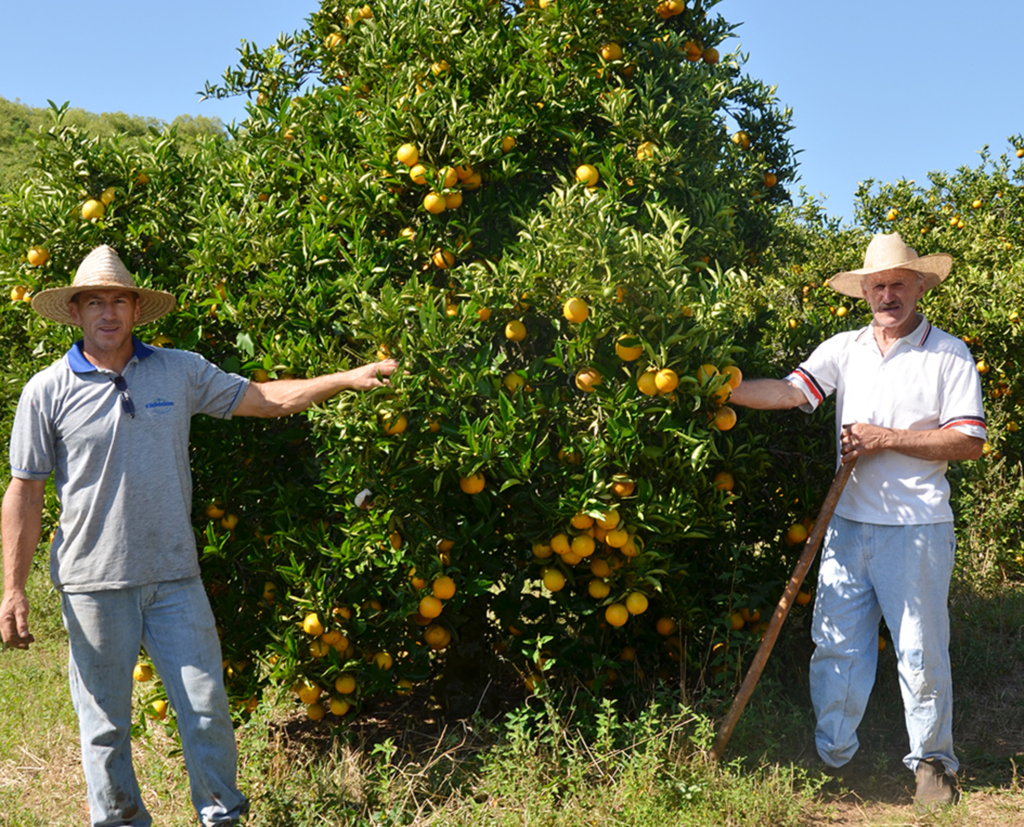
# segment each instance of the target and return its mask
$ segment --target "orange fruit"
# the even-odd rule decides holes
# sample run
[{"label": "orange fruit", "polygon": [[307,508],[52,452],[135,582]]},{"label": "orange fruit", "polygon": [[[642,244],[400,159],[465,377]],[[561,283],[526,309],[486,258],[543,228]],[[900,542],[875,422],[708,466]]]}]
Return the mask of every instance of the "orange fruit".
[{"label": "orange fruit", "polygon": [[446,208],[446,200],[444,196],[435,192],[431,192],[426,195],[423,200],[423,205],[426,210],[432,214],[437,215],[443,213]]},{"label": "orange fruit", "polygon": [[810,592],[802,589],[797,594],[794,602],[798,605],[806,605],[811,602],[812,596]]},{"label": "orange fruit", "polygon": [[610,592],[610,585],[601,579],[593,579],[588,584],[588,593],[592,598],[600,600],[608,596]]},{"label": "orange fruit", "polygon": [[560,591],[565,586],[566,580],[564,574],[557,569],[551,568],[547,568],[543,570],[542,577],[543,584],[549,591],[554,592]]},{"label": "orange fruit", "polygon": [[757,622],[760,618],[760,611],[757,609],[742,608],[740,614],[744,621],[749,623],[752,622]]},{"label": "orange fruit", "polygon": [[485,488],[485,477],[480,472],[469,476],[460,478],[460,488],[464,492],[471,495],[480,493]]},{"label": "orange fruit", "polygon": [[297,693],[301,701],[306,704],[311,704],[317,701],[322,692],[322,688],[315,683],[303,681],[297,686]]},{"label": "orange fruit", "polygon": [[713,479],[714,486],[719,490],[730,492],[733,490],[735,482],[733,477],[730,472],[722,471],[717,473]]},{"label": "orange fruit", "polygon": [[577,182],[585,184],[588,187],[593,187],[597,185],[600,177],[598,170],[593,165],[587,164],[583,164],[576,168],[575,175]]},{"label": "orange fruit", "polygon": [[625,603],[628,612],[635,615],[642,614],[647,610],[649,603],[647,596],[642,592],[638,591],[634,591],[627,596]]},{"label": "orange fruit", "polygon": [[659,393],[664,394],[670,393],[678,387],[679,381],[678,376],[674,370],[667,368],[658,371],[655,375],[655,385]]},{"label": "orange fruit", "polygon": [[581,390],[587,393],[593,392],[594,388],[602,384],[603,378],[599,372],[593,368],[588,367],[582,369],[576,374],[575,381],[576,386]]},{"label": "orange fruit", "polygon": [[551,538],[550,545],[552,551],[560,555],[567,553],[571,550],[571,544],[568,536],[564,533],[560,533]]},{"label": "orange fruit", "polygon": [[435,579],[431,585],[433,595],[439,599],[443,600],[450,599],[456,592],[456,585],[454,581],[451,577],[445,575]]},{"label": "orange fruit", "polygon": [[431,261],[434,267],[438,269],[446,269],[454,266],[456,259],[454,253],[448,250],[438,249],[433,253]]},{"label": "orange fruit", "polygon": [[702,58],[707,64],[712,65],[718,62],[720,56],[718,50],[712,47],[709,47],[702,52]]},{"label": "orange fruit", "polygon": [[312,636],[318,636],[324,633],[324,627],[316,612],[311,612],[306,615],[302,623],[302,627],[304,632]]},{"label": "orange fruit", "polygon": [[438,77],[449,72],[451,67],[447,60],[441,60],[433,63],[431,67],[431,72]]},{"label": "orange fruit", "polygon": [[443,178],[443,187],[448,188],[453,187],[458,183],[459,179],[456,169],[450,166],[446,166],[441,171]]},{"label": "orange fruit", "polygon": [[336,698],[331,698],[329,702],[329,708],[332,714],[339,716],[343,716],[347,714],[351,707],[350,702],[344,699]]},{"label": "orange fruit", "polygon": [[763,177],[764,182],[766,187],[770,188],[775,186],[777,183],[777,177],[775,173],[771,172],[766,172]]},{"label": "orange fruit", "polygon": [[589,308],[587,304],[584,300],[577,298],[570,298],[565,303],[563,307],[563,315],[569,321],[575,323],[581,323],[587,319],[589,315]]},{"label": "orange fruit", "polygon": [[95,199],[89,199],[83,205],[81,209],[81,217],[86,220],[99,219],[104,217],[106,210],[106,206],[102,201]]},{"label": "orange fruit", "polygon": [[619,526],[620,522],[620,515],[617,509],[611,509],[596,519],[598,526],[605,529],[612,530]]},{"label": "orange fruit", "polygon": [[490,317],[492,312],[490,308],[482,307],[477,310],[478,319],[481,321],[487,321]]},{"label": "orange fruit", "polygon": [[343,36],[337,32],[333,32],[328,34],[324,41],[325,47],[332,50],[343,44],[344,40]]},{"label": "orange fruit", "polygon": [[571,542],[571,552],[581,558],[588,557],[593,554],[595,547],[595,542],[594,538],[587,534],[581,534],[574,537]]},{"label": "orange fruit", "polygon": [[153,668],[147,663],[140,663],[142,662],[136,664],[133,670],[133,680],[140,682],[149,682],[153,677]]},{"label": "orange fruit", "polygon": [[408,423],[407,419],[403,413],[396,417],[393,413],[386,412],[381,415],[381,426],[384,433],[389,436],[401,434],[406,430]]},{"label": "orange fruit", "polygon": [[388,652],[379,652],[374,655],[373,660],[377,667],[383,671],[387,671],[390,670],[393,664],[393,658]]},{"label": "orange fruit", "polygon": [[625,546],[629,540],[628,532],[623,528],[618,528],[609,531],[605,539],[606,544],[614,548],[621,548]]},{"label": "orange fruit", "polygon": [[397,159],[399,164],[403,164],[409,167],[415,166],[420,159],[420,152],[415,143],[404,143],[398,147],[398,151],[394,154]]},{"label": "orange fruit", "polygon": [[745,150],[750,149],[751,141],[748,133],[742,130],[733,134],[731,141],[742,149]]},{"label": "orange fruit", "polygon": [[419,614],[428,619],[433,619],[439,616],[443,609],[443,605],[440,599],[432,594],[421,597],[418,606]]},{"label": "orange fruit", "polygon": [[526,338],[527,332],[524,324],[518,320],[514,320],[507,323],[505,330],[505,335],[507,339],[517,342],[522,341]]},{"label": "orange fruit", "polygon": [[641,393],[648,396],[652,396],[658,394],[658,389],[656,381],[656,371],[646,371],[638,376],[637,386]]},{"label": "orange fruit", "polygon": [[725,404],[716,411],[712,421],[712,426],[722,431],[727,431],[733,428],[737,421],[737,415],[734,409]]},{"label": "orange fruit", "polygon": [[605,609],[605,620],[611,625],[615,627],[621,627],[629,620],[629,612],[626,606],[621,603],[612,603]]},{"label": "orange fruit", "polygon": [[719,373],[717,367],[711,364],[704,364],[697,370],[697,375],[698,381],[701,386],[705,385],[711,378]]},{"label": "orange fruit", "polygon": [[355,690],[357,685],[355,677],[350,674],[342,674],[335,682],[335,689],[340,694],[352,694]]},{"label": "orange fruit", "polygon": [[620,60],[623,56],[623,51],[620,45],[614,42],[608,42],[601,47],[600,54],[603,60],[608,61]]},{"label": "orange fruit", "polygon": [[640,357],[643,353],[643,347],[641,344],[629,345],[623,343],[636,338],[626,334],[619,337],[615,344],[615,350],[618,357],[624,361],[633,361]]},{"label": "orange fruit", "polygon": [[599,578],[609,577],[613,571],[606,558],[592,558],[589,564],[590,573]]},{"label": "orange fruit", "polygon": [[463,194],[459,191],[450,193],[446,194],[445,193],[444,198],[446,209],[453,210],[461,206],[463,202]]},{"label": "orange fruit", "polygon": [[26,256],[29,264],[36,267],[43,266],[49,260],[50,255],[47,249],[40,247],[34,247],[29,249]]},{"label": "orange fruit", "polygon": [[501,149],[504,154],[512,150],[516,145],[516,141],[514,137],[506,135],[502,138],[501,143]]},{"label": "orange fruit", "polygon": [[544,559],[551,557],[553,550],[549,544],[541,543],[534,543],[531,548],[535,558]]},{"label": "orange fruit", "polygon": [[654,144],[648,141],[644,141],[638,147],[636,153],[636,159],[639,161],[649,160],[653,159],[654,151]]},{"label": "orange fruit", "polygon": [[732,630],[739,630],[743,628],[744,624],[743,618],[740,612],[734,612],[729,615],[730,626]]},{"label": "orange fruit", "polygon": [[594,523],[594,518],[584,513],[578,513],[571,518],[570,523],[573,527],[581,531],[591,527]]},{"label": "orange fruit", "polygon": [[808,534],[807,528],[801,523],[795,523],[789,527],[784,538],[788,544],[798,544],[806,541]]},{"label": "orange fruit", "polygon": [[721,372],[727,376],[727,384],[730,388],[734,389],[740,385],[743,377],[741,369],[734,365],[730,365],[723,368]]},{"label": "orange fruit", "polygon": [[635,482],[628,480],[614,480],[611,486],[612,493],[616,496],[622,498],[632,495],[635,489]]},{"label": "orange fruit", "polygon": [[511,393],[514,393],[525,386],[525,379],[517,373],[509,373],[503,378],[502,383],[507,390]]},{"label": "orange fruit", "polygon": [[656,624],[656,630],[658,634],[667,637],[671,635],[676,631],[677,625],[673,619],[666,617],[661,617]]}]

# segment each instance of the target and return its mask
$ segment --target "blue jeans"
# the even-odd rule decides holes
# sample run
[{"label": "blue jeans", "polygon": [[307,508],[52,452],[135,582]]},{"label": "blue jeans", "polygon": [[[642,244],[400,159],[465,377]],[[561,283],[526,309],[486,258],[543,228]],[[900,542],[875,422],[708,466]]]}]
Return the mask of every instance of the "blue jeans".
[{"label": "blue jeans", "polygon": [[892,526],[855,522],[834,515],[826,534],[813,616],[812,637],[816,645],[810,667],[811,694],[817,720],[815,739],[819,754],[828,766],[839,767],[850,761],[859,747],[856,731],[864,713],[875,678],[878,654],[878,625],[883,616],[893,637],[910,747],[903,761],[913,772],[921,759],[940,759],[948,770],[956,773],[959,763],[953,751],[952,724],[952,688],[949,649],[948,590],[956,550],[952,523]]},{"label": "blue jeans", "polygon": [[236,787],[237,750],[223,680],[220,646],[212,613],[199,577],[114,590],[62,595],[63,620],[69,635],[69,679],[72,699],[79,721],[82,757],[93,827],[116,825],[147,827],[153,822],[141,798],[132,763],[130,740],[132,717],[132,673],[142,643],[153,662],[175,712],[194,805],[203,825],[232,824],[247,810],[248,804]]}]

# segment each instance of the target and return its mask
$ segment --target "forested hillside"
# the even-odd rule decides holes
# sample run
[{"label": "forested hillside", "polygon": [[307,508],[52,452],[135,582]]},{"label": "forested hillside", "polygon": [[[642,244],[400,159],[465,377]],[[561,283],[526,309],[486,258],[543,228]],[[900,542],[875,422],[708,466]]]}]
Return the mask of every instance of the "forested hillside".
[{"label": "forested hillside", "polygon": [[[53,125],[48,109],[30,107],[16,100],[12,102],[0,97],[0,193],[8,193],[15,189],[19,178],[37,156],[32,139],[39,131]],[[152,130],[160,131],[169,126],[174,128],[184,137],[223,133],[223,126],[219,119],[200,116],[180,115],[169,124],[159,119],[127,114],[120,112],[96,114],[77,108],[71,108],[63,121],[78,127],[95,136],[106,137],[119,135],[137,139]]]}]

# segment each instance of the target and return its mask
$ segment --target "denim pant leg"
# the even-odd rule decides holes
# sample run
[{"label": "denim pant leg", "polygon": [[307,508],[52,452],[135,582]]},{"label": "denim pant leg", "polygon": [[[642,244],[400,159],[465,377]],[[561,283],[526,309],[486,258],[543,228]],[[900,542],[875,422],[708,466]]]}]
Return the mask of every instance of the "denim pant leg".
[{"label": "denim pant leg", "polygon": [[236,787],[237,753],[234,731],[223,681],[222,657],[213,614],[199,578],[157,584],[153,598],[146,607],[144,616],[143,643],[163,683],[176,716],[190,782],[192,801],[203,825],[230,824],[248,809],[248,802]]},{"label": "denim pant leg", "polygon": [[816,645],[809,670],[811,696],[817,721],[815,736],[816,747],[823,761],[829,766],[839,767],[849,762],[859,747],[856,731],[863,717],[875,679],[878,653],[878,627],[882,612],[869,576],[862,524],[834,515],[827,531],[819,570],[818,585],[812,621],[812,639]]},{"label": "denim pant leg", "polygon": [[61,595],[63,619],[69,638],[69,681],[72,700],[79,720],[82,764],[87,786],[91,823],[95,827],[110,825],[131,825],[135,827],[150,827],[152,820],[143,803],[133,768],[130,743],[132,704],[132,671],[137,659],[142,635],[142,615],[139,589]]},{"label": "denim pant leg", "polygon": [[940,759],[948,770],[956,773],[959,763],[953,751],[952,720],[952,689],[949,643],[948,593],[955,554],[955,537],[951,522],[930,525],[874,526],[876,551],[870,565],[883,614],[894,639],[910,749],[903,762],[914,771],[920,759]]}]

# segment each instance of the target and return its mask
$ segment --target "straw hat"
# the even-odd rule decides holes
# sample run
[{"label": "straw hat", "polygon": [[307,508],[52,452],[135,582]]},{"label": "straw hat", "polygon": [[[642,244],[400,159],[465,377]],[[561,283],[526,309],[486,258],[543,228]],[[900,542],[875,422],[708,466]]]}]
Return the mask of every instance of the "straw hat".
[{"label": "straw hat", "polygon": [[946,278],[952,266],[952,255],[944,253],[935,253],[919,257],[914,249],[907,246],[898,233],[887,234],[879,233],[874,235],[866,250],[863,268],[851,271],[841,272],[829,280],[829,286],[843,294],[858,298],[864,298],[861,286],[861,276],[896,269],[906,269],[916,271],[923,275],[925,280],[925,290],[930,289]]},{"label": "straw hat", "polygon": [[132,277],[114,249],[105,244],[92,250],[81,263],[70,286],[44,290],[33,297],[31,305],[35,311],[45,318],[67,324],[73,324],[68,308],[69,302],[75,294],[87,289],[120,289],[132,291],[141,299],[141,314],[137,324],[141,325],[155,320],[172,311],[176,305],[176,298],[168,292],[137,287]]}]

